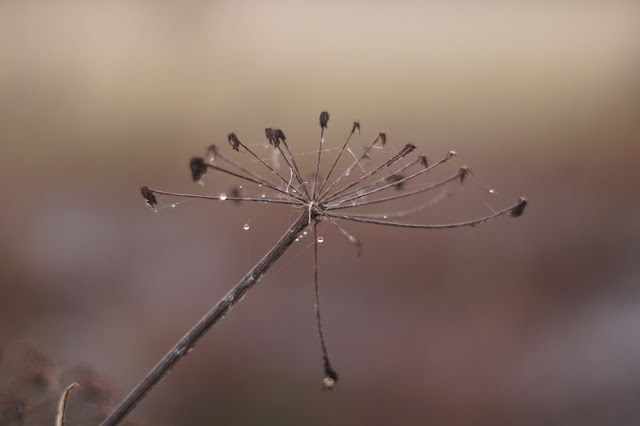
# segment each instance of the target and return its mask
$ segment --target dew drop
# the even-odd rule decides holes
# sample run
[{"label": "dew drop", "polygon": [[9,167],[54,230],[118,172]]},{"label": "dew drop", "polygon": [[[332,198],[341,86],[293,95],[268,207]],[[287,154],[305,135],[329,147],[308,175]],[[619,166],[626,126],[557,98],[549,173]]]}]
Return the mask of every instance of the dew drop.
[{"label": "dew drop", "polygon": [[307,235],[308,233],[309,232],[305,231],[304,230],[303,235]]},{"label": "dew drop", "polygon": [[176,208],[177,204],[174,203],[169,206],[172,208]]},{"label": "dew drop", "polygon": [[317,242],[320,243],[322,243],[324,240],[325,239],[321,236],[317,238]]},{"label": "dew drop", "polygon": [[240,184],[239,189],[242,189],[244,187],[241,185]]},{"label": "dew drop", "polygon": [[261,188],[262,186],[262,184],[260,184],[257,186]]},{"label": "dew drop", "polygon": [[384,214],[383,219],[387,219],[388,217],[389,216],[385,215]]},{"label": "dew drop", "polygon": [[497,192],[496,190],[492,188],[493,189],[489,189],[489,192],[492,194],[496,194]]},{"label": "dew drop", "polygon": [[227,197],[226,193],[221,193],[219,197],[219,199],[223,201],[227,199]]},{"label": "dew drop", "polygon": [[261,197],[264,198],[267,196],[264,194],[262,194]]},{"label": "dew drop", "polygon": [[250,225],[249,224],[245,224],[243,227],[244,230],[248,230],[250,229]]},{"label": "dew drop", "polygon": [[299,238],[297,238],[296,237],[295,242],[299,242]]}]

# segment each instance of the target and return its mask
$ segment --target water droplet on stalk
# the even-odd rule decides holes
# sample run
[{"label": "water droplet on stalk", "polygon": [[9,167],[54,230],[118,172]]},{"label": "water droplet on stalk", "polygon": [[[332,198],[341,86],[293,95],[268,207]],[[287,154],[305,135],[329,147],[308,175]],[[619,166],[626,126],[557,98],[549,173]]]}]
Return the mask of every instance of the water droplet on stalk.
[{"label": "water droplet on stalk", "polygon": [[219,197],[219,199],[223,201],[227,199],[227,197],[226,193],[221,193]]},{"label": "water droplet on stalk", "polygon": [[320,243],[322,243],[324,240],[325,239],[321,236],[317,238],[317,242]]},{"label": "water droplet on stalk", "polygon": [[244,230],[248,230],[250,229],[250,225],[249,224],[245,224],[243,227]]}]

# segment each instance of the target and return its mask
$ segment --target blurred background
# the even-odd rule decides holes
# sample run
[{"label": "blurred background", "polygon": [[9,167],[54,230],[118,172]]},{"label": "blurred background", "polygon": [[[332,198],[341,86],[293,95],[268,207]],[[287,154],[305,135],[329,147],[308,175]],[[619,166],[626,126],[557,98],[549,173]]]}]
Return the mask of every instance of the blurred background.
[{"label": "blurred background", "polygon": [[639,5],[636,1],[478,2],[347,1],[299,2],[253,0],[205,2],[3,1],[0,11],[0,424],[53,424],[57,396],[72,380],[81,383],[69,399],[68,424],[95,424],[132,388],[189,327],[228,291],[289,227],[299,213],[286,207],[198,201],[181,202],[161,196],[158,214],[150,211],[139,194],[140,185],[211,195],[230,190],[235,181],[213,175],[202,188],[191,183],[187,163],[212,142],[230,152],[225,135],[234,130],[248,145],[265,151],[264,127],[280,127],[308,171],[319,139],[318,113],[330,111],[326,146],[342,145],[354,119],[360,121],[363,133],[352,141],[359,148],[385,130],[393,150],[411,141],[432,160],[455,148],[455,165],[469,164],[474,174],[452,199],[413,220],[425,223],[467,219],[485,215],[526,195],[531,203],[521,219],[504,218],[475,228],[446,231],[414,231],[359,224],[344,224],[364,244],[361,258],[337,229],[321,225],[320,286],[327,344],[340,381],[334,392],[321,392],[322,366],[314,320],[311,240],[296,243],[251,292],[133,412],[129,424],[204,425],[424,425],[636,425],[640,423],[640,240],[639,153],[640,62]]}]

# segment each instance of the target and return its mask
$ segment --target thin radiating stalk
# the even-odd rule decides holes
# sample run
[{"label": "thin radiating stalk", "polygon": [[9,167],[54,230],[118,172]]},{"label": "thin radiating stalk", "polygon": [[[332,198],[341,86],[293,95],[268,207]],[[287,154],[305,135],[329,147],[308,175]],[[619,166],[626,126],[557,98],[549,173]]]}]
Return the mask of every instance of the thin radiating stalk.
[{"label": "thin radiating stalk", "polygon": [[380,133],[374,141],[370,143],[367,147],[360,155],[334,182],[327,190],[318,197],[320,199],[324,199],[328,193],[330,193],[345,177],[349,176],[352,171],[368,153],[375,144],[380,138]]},{"label": "thin radiating stalk", "polygon": [[298,179],[301,184],[304,191],[307,197],[310,198],[310,193],[309,193],[303,178],[296,163],[295,158],[287,144],[283,139],[282,143],[285,147],[290,156],[293,167],[294,174],[295,172],[296,174]]},{"label": "thin radiating stalk", "polygon": [[[288,186],[289,185],[289,181],[288,181],[281,175],[263,159],[259,156],[256,154],[245,145],[243,143],[239,142],[240,147],[241,146],[261,163],[266,167],[280,179],[284,182],[284,184]],[[294,185],[294,189],[299,192],[298,189]],[[300,197],[295,197],[301,199],[303,199]]]},{"label": "thin radiating stalk", "polygon": [[[330,177],[338,162],[345,150],[350,140],[354,133],[355,133],[356,127],[355,122],[354,125],[345,143],[342,147],[338,155],[335,160],[318,192],[320,194],[322,194],[323,189]],[[357,128],[359,129],[359,123]]]},{"label": "thin radiating stalk", "polygon": [[318,269],[318,245],[317,224],[313,223],[314,249],[314,274],[315,296],[315,308],[317,328],[321,345],[325,377],[323,381],[323,389],[329,390],[333,388],[337,381],[337,374],[331,366],[325,342],[321,320],[319,301]]},{"label": "thin radiating stalk", "polygon": [[[214,162],[216,157],[218,157],[225,162],[233,166],[255,179],[259,182],[264,186],[272,189],[277,187],[276,185],[256,174],[248,170],[232,160],[223,155],[222,153],[216,152],[214,155]],[[293,189],[297,192],[299,190],[292,185]]]},{"label": "thin radiating stalk", "polygon": [[[209,163],[207,163],[207,167],[211,168],[230,175],[252,182],[259,185],[263,185],[260,182],[252,178],[244,176],[229,170],[220,167]],[[292,194],[276,187],[268,187],[273,190],[281,193],[288,197],[291,197],[303,201],[303,199],[295,194]]]},{"label": "thin radiating stalk", "polygon": [[227,200],[230,201],[245,201],[252,202],[275,203],[284,204],[301,205],[305,204],[297,200],[283,199],[263,198],[257,197],[253,198],[249,197],[236,197],[228,196],[223,199],[218,196],[212,196],[200,195],[159,190],[155,189],[149,189],[153,192],[157,194],[185,198],[212,200],[223,201]]},{"label": "thin radiating stalk", "polygon": [[360,240],[351,234],[338,224],[333,218],[329,217],[326,218],[349,240],[350,244],[351,243],[356,247],[357,251],[357,256],[360,256],[362,253],[362,246]]},{"label": "thin radiating stalk", "polygon": [[371,176],[386,168],[391,166],[403,158],[410,153],[415,149],[415,145],[407,144],[394,156],[381,165],[362,176],[350,184],[339,190],[330,196],[326,196],[320,200],[324,202],[334,199],[339,195],[357,185]]},{"label": "thin radiating stalk", "polygon": [[[373,189],[368,192],[364,192],[383,182],[388,179],[388,176],[379,179],[361,188],[344,193],[339,197],[335,197],[325,202],[332,202],[339,201],[340,203],[364,197],[391,187],[395,187],[399,184],[402,184],[430,171],[449,160],[454,156],[453,151],[451,151],[437,162],[411,175],[392,182],[378,188]],[[407,165],[400,168],[391,174],[390,176],[398,175],[422,160],[419,158]],[[348,197],[353,194],[358,194],[353,197]]]},{"label": "thin radiating stalk", "polygon": [[[279,144],[276,149],[278,149],[290,170],[296,178],[297,181],[299,182],[308,198],[308,193],[307,189],[302,178],[299,174],[297,170],[297,167],[292,166],[292,165],[287,158]],[[299,190],[294,187],[298,192]]]},{"label": "thin radiating stalk", "polygon": [[520,199],[517,203],[504,209],[485,217],[464,222],[445,224],[411,224],[394,222],[390,221],[365,218],[357,216],[340,214],[327,212],[324,213],[325,216],[333,218],[365,223],[397,227],[417,229],[444,229],[466,227],[472,227],[477,225],[507,214],[517,216],[514,212],[519,208],[521,208],[526,201],[524,199]]},{"label": "thin radiating stalk", "polygon": [[444,180],[416,190],[395,195],[379,199],[366,201],[362,201],[354,204],[348,205],[339,205],[343,203],[335,205],[330,205],[326,206],[326,210],[335,210],[359,207],[367,205],[375,204],[399,199],[426,192],[434,189],[444,185],[451,182],[458,180],[460,174],[459,172],[454,175]]},{"label": "thin radiating stalk", "polygon": [[322,149],[324,141],[324,131],[325,127],[321,126],[321,131],[319,147],[316,166],[314,177],[312,194],[312,199],[316,199],[317,190],[318,178],[320,163]]},{"label": "thin radiating stalk", "polygon": [[449,194],[447,191],[443,191],[433,198],[419,206],[412,208],[398,211],[394,211],[383,213],[364,213],[350,216],[355,217],[377,219],[397,219],[404,218],[416,215],[435,205],[443,199]]},{"label": "thin radiating stalk", "polygon": [[179,360],[183,358],[195,345],[202,336],[215,324],[228,313],[231,308],[257,283],[264,274],[284,253],[309,224],[309,216],[305,211],[276,244],[252,270],[222,299],[203,317],[193,327],[162,359],[115,409],[111,413],[100,425],[105,426],[110,426],[119,424],[128,414],[162,378],[166,376]]}]

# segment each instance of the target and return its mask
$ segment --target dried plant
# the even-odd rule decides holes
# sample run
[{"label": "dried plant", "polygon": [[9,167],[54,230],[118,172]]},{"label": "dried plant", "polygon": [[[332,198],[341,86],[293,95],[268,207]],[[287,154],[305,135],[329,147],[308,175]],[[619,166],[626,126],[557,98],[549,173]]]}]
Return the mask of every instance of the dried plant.
[{"label": "dried plant", "polygon": [[[317,233],[318,222],[325,221],[336,227],[360,252],[361,242],[341,226],[340,222],[349,221],[396,227],[418,229],[438,229],[470,227],[507,215],[521,217],[527,202],[525,198],[489,215],[462,222],[441,224],[405,223],[406,218],[421,212],[440,197],[435,197],[412,208],[383,214],[353,213],[362,207],[423,195],[453,182],[463,183],[471,173],[467,167],[457,168],[451,175],[435,182],[413,184],[420,177],[448,162],[457,154],[451,150],[435,163],[429,164],[426,156],[420,154],[412,161],[407,160],[417,147],[409,143],[380,164],[366,171],[363,163],[370,162],[373,150],[384,148],[387,143],[387,135],[382,132],[356,156],[348,146],[353,135],[360,132],[360,123],[356,121],[326,175],[321,179],[321,159],[324,148],[324,133],[328,126],[329,114],[325,111],[320,114],[320,140],[313,177],[309,180],[304,179],[282,129],[265,128],[265,137],[287,166],[288,179],[264,158],[254,152],[232,132],[227,137],[232,150],[249,155],[264,167],[271,178],[262,177],[227,156],[215,145],[208,146],[206,157],[193,157],[189,165],[193,182],[199,182],[211,171],[219,172],[265,188],[271,192],[270,196],[242,196],[239,189],[213,196],[179,193],[142,187],[141,193],[150,208],[157,211],[158,201],[156,195],[224,201],[231,200],[240,203],[248,202],[292,205],[300,212],[298,219],[257,265],[174,346],[108,417],[102,424],[111,425],[119,423],[160,379],[182,358],[211,327],[229,311],[291,245],[310,227],[314,239],[313,243],[316,323],[320,339],[324,368],[323,389],[333,389],[339,377],[331,365],[321,323],[318,283],[318,244],[324,240]],[[333,178],[338,162],[346,151],[355,159],[341,174]],[[363,173],[353,180],[352,173],[357,167]],[[396,190],[393,195],[388,190]]]}]

